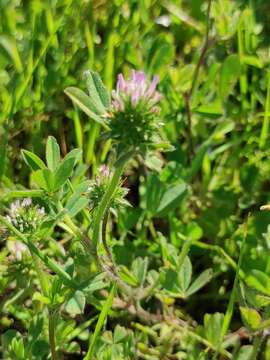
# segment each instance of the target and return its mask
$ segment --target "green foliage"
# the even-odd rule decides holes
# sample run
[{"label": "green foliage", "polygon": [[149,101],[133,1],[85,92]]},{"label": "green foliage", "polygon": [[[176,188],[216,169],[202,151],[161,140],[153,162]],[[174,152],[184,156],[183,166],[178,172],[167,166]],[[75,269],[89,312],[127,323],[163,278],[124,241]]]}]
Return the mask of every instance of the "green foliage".
[{"label": "green foliage", "polygon": [[65,92],[82,111],[86,113],[89,117],[97,122],[102,125],[105,126],[105,120],[100,116],[98,114],[103,115],[101,114],[105,114],[105,110],[102,105],[103,104],[99,104],[100,108],[94,101],[93,102],[91,97],[87,96],[84,92],[79,89],[72,87],[65,89]]},{"label": "green foliage", "polygon": [[[0,2],[0,264],[0,293],[1,358],[9,360],[82,359],[138,359],[239,360],[270,359],[269,329],[270,325],[270,224],[269,205],[259,212],[260,206],[269,204],[270,156],[269,120],[270,112],[269,38],[270,8],[268,1],[199,0],[181,1],[97,1],[81,0],[33,1],[10,0]],[[144,71],[148,79],[159,76],[158,91],[161,95],[159,114],[145,98],[135,108],[130,100],[123,113],[115,110],[111,90],[116,88],[117,74],[122,73],[127,80],[131,69]]]},{"label": "green foliage", "polygon": [[257,329],[261,323],[261,317],[259,313],[255,310],[250,308],[240,307],[240,310],[244,323],[253,330],[253,331]]},{"label": "green foliage", "polygon": [[224,315],[220,313],[215,313],[213,314],[205,314],[204,319],[204,325],[206,337],[209,342],[215,347],[217,347],[220,342],[221,330],[224,317]]}]

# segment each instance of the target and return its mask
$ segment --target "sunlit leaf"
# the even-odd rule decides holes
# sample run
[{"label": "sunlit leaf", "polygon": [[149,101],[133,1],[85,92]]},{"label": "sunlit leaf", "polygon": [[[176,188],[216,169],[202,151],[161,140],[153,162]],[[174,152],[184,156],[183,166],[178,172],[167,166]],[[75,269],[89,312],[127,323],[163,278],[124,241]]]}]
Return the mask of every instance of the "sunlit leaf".
[{"label": "sunlit leaf", "polygon": [[93,102],[89,96],[87,95],[81,90],[77,88],[73,87],[65,88],[65,92],[78,107],[84,112],[92,119],[100,124],[106,128],[108,128],[107,124],[106,126],[106,121],[102,117],[97,114],[99,114],[98,110]]}]

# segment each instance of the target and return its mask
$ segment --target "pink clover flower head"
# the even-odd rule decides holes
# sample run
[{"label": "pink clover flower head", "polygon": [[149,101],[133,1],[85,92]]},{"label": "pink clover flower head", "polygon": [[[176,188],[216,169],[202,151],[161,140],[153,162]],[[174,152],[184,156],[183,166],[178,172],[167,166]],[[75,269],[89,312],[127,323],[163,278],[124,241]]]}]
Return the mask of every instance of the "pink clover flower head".
[{"label": "pink clover flower head", "polygon": [[113,139],[118,155],[123,155],[127,152],[134,151],[143,155],[159,140],[159,130],[163,124],[160,119],[158,103],[161,97],[160,93],[156,90],[159,79],[157,75],[153,77],[152,81],[150,82],[143,71],[139,71],[131,70],[131,74],[129,79],[125,79],[123,75],[119,73],[117,81],[116,88],[112,93],[112,101],[108,124],[110,128],[107,137]]},{"label": "pink clover flower head", "polygon": [[123,78],[123,74],[119,73],[116,88],[117,89],[112,91],[112,104],[113,110],[118,111],[124,111],[126,101],[131,102],[131,106],[134,108],[141,102],[142,102],[149,106],[155,113],[156,109],[155,104],[157,104],[161,97],[160,93],[156,89],[159,79],[158,75],[155,75],[150,85],[147,78],[143,71],[139,71],[131,70],[131,75],[129,80]]}]

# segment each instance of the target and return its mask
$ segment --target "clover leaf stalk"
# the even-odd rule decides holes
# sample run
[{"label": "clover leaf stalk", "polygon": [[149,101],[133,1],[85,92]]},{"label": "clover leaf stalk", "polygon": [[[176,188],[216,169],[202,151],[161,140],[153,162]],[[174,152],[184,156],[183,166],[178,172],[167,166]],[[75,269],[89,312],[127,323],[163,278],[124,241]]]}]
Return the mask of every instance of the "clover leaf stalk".
[{"label": "clover leaf stalk", "polygon": [[105,213],[108,208],[110,204],[110,202],[116,190],[122,175],[124,169],[129,159],[129,158],[117,165],[114,172],[108,187],[102,198],[102,199],[97,209],[96,214],[94,220],[93,229],[93,233],[92,237],[93,245],[97,256],[97,247],[101,238],[102,227],[102,223],[104,218]]},{"label": "clover leaf stalk", "polygon": [[[56,315],[55,310],[53,310],[49,304],[45,307],[47,307],[48,315],[48,330],[49,342],[51,354],[51,359],[54,360],[58,360],[58,356],[57,355],[55,337],[56,319]],[[44,296],[48,297],[50,296],[49,291],[49,280],[48,275],[44,270],[42,267],[41,260],[35,254],[31,253],[33,259],[40,284],[41,289]]]}]

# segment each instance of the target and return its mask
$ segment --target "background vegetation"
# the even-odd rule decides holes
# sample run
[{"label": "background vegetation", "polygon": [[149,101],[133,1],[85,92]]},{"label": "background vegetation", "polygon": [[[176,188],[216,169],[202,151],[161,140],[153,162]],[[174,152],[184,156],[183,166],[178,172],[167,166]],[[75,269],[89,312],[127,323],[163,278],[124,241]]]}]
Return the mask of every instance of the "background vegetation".
[{"label": "background vegetation", "polygon": [[[67,268],[72,263],[70,273],[81,287],[74,292],[65,284],[59,284],[57,275],[43,265],[46,272],[51,274],[51,293],[60,295],[58,300],[41,297],[36,264],[30,257],[14,260],[7,245],[8,237],[3,229],[0,241],[0,310],[1,351],[3,359],[50,359],[46,305],[51,302],[57,320],[54,324],[57,356],[61,359],[83,359],[91,341],[93,359],[270,359],[270,342],[268,336],[270,301],[270,214],[259,210],[269,199],[270,175],[269,151],[270,81],[269,64],[270,6],[268,1],[198,0],[159,1],[151,0],[64,0],[42,1],[0,0],[0,192],[1,214],[5,215],[12,200],[30,195],[27,189],[38,190],[29,168],[22,158],[21,149],[26,149],[45,159],[45,147],[48,136],[53,135],[59,143],[62,158],[74,148],[82,149],[82,156],[70,180],[73,186],[86,179],[94,179],[101,164],[110,164],[110,142],[102,137],[100,126],[78,109],[63,92],[69,85],[86,89],[83,73],[88,68],[98,72],[108,89],[114,89],[117,73],[129,74],[130,69],[143,69],[151,78],[156,73],[160,76],[159,90],[162,94],[161,109],[164,137],[175,147],[172,152],[149,154],[144,162],[138,158],[130,163],[124,177],[124,186],[130,190],[126,198],[133,206],[122,209],[110,220],[107,235],[122,280],[143,294],[136,307],[118,288],[109,308],[110,281],[98,273],[94,263],[63,224],[58,224],[39,246],[42,252]],[[74,223],[85,229],[91,224],[87,207],[74,215]],[[46,207],[46,198],[37,195],[36,201]],[[97,319],[105,303],[108,313]],[[63,195],[63,207],[71,195]]]}]

